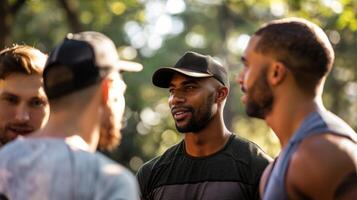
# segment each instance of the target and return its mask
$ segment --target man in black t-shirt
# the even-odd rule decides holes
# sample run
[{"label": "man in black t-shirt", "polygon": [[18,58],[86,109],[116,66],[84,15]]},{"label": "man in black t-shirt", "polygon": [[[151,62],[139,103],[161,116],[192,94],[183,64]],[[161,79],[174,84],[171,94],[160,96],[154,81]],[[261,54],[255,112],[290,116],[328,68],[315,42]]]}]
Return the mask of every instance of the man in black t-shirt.
[{"label": "man in black t-shirt", "polygon": [[229,82],[226,70],[215,60],[211,57],[193,52],[188,52],[172,67],[160,68],[153,74],[153,84],[162,88],[170,88],[169,105],[178,131],[185,134],[183,141],[167,150],[163,155],[153,159],[142,166],[137,174],[141,191],[141,199],[189,200],[198,199],[226,200],[235,199],[260,199],[258,190],[260,177],[270,159],[258,146],[231,133],[225,126],[223,118],[223,110],[229,90]]}]

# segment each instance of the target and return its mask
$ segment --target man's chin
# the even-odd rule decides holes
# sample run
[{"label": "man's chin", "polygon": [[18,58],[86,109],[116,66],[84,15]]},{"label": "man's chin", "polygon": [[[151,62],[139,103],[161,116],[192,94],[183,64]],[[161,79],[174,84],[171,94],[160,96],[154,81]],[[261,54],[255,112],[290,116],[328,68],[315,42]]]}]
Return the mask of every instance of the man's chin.
[{"label": "man's chin", "polygon": [[178,126],[176,123],[176,127],[177,131],[183,134],[190,133],[194,133],[200,131],[203,127],[202,125],[202,127],[190,125],[182,126]]},{"label": "man's chin", "polygon": [[184,134],[188,132],[190,131],[186,131],[188,130],[184,127],[180,127],[176,126],[177,131],[180,133]]},{"label": "man's chin", "polygon": [[183,134],[190,132],[191,132],[189,128],[190,127],[179,125],[176,123],[175,125],[178,132],[182,133]]},{"label": "man's chin", "polygon": [[19,136],[25,136],[30,134],[35,131],[31,130],[32,131],[15,131],[11,130],[13,131],[9,131],[11,135],[14,135],[15,137],[15,138]]},{"label": "man's chin", "polygon": [[265,120],[266,116],[269,114],[270,110],[262,108],[254,107],[254,108],[251,106],[247,106],[246,109],[246,114],[250,117],[261,119]]}]

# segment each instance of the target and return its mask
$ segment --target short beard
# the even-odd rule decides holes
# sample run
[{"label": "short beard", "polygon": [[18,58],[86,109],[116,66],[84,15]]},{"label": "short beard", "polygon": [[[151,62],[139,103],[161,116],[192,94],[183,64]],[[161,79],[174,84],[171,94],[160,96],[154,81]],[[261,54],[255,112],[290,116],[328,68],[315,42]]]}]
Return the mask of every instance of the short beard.
[{"label": "short beard", "polygon": [[98,149],[102,151],[111,151],[117,147],[120,144],[121,140],[121,131],[119,127],[118,128],[118,123],[122,123],[115,121],[111,109],[107,108],[104,109],[108,112],[105,115],[102,120],[100,131],[100,136],[98,145]]},{"label": "short beard", "polygon": [[[10,123],[12,124],[7,124],[4,126],[0,128],[0,147],[3,146],[8,143],[16,139],[16,137],[21,136],[19,135],[23,136],[27,135],[35,131],[35,128],[34,128],[26,123]],[[8,130],[12,128],[10,127],[19,127],[26,128],[29,130],[26,134],[24,133],[20,134],[16,134],[16,136],[10,134],[9,135]]]},{"label": "short beard", "polygon": [[9,143],[9,141],[5,134],[6,133],[5,128],[1,127],[0,130],[0,147],[1,147],[7,143],[8,141]]},{"label": "short beard", "polygon": [[258,78],[253,86],[249,91],[251,91],[252,92],[248,92],[248,99],[246,108],[246,112],[248,116],[262,119],[265,119],[266,115],[272,110],[272,107],[274,100],[271,88],[269,86],[266,75],[267,71],[267,70],[266,66],[265,68],[260,74]]},{"label": "short beard", "polygon": [[207,97],[207,100],[204,105],[200,108],[199,109],[197,113],[199,113],[199,111],[203,111],[203,115],[200,117],[195,118],[195,112],[194,108],[190,107],[188,107],[189,111],[192,113],[192,117],[186,126],[180,127],[179,128],[176,123],[175,126],[176,124],[176,129],[181,133],[186,133],[191,132],[193,133],[198,132],[206,127],[211,119],[212,119],[213,114],[212,113],[212,106],[214,103],[214,92]]}]

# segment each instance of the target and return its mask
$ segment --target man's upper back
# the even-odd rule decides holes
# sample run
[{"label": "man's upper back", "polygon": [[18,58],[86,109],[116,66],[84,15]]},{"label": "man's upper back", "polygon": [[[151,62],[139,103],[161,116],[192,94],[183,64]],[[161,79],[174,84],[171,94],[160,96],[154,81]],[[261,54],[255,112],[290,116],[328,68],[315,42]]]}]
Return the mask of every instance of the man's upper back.
[{"label": "man's upper back", "polygon": [[135,180],[130,172],[123,167],[111,161],[99,153],[91,153],[69,145],[62,139],[38,138],[34,139],[28,138],[21,138],[1,149],[0,154],[0,192],[12,200],[21,199],[37,199],[35,200],[47,199],[137,199],[137,186]]},{"label": "man's upper back", "polygon": [[172,147],[161,156],[154,159],[145,164],[138,172],[138,177],[143,199],[220,199],[224,200],[231,199],[258,199],[258,185],[261,174],[268,162],[268,158],[261,149],[252,143],[232,136],[223,149],[210,156],[204,157],[192,157],[187,154],[184,149],[184,141]]}]

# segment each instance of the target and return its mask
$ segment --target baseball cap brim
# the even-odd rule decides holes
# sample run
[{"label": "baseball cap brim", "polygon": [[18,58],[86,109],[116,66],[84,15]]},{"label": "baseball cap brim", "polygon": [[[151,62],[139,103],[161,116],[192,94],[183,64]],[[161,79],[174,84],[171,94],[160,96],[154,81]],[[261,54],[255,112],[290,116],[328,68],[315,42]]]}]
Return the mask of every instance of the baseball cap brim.
[{"label": "baseball cap brim", "polygon": [[136,62],[120,60],[116,60],[118,61],[113,65],[120,71],[137,72],[142,70],[143,68],[142,64]]},{"label": "baseball cap brim", "polygon": [[175,73],[179,73],[190,77],[200,78],[209,77],[213,77],[213,75],[211,74],[200,72],[190,70],[186,69],[182,69],[169,67],[164,67],[159,69],[153,74],[152,81],[155,86],[163,88],[168,88],[172,78]]}]

